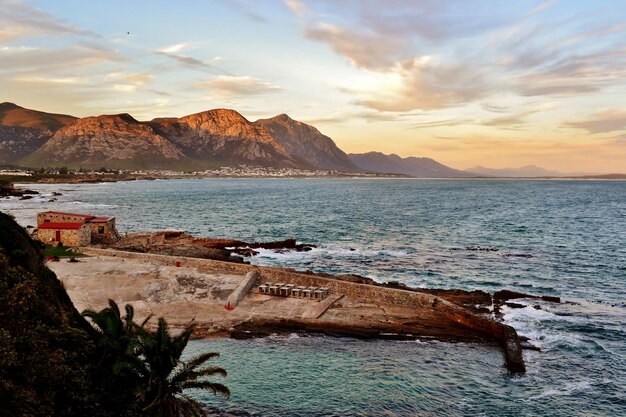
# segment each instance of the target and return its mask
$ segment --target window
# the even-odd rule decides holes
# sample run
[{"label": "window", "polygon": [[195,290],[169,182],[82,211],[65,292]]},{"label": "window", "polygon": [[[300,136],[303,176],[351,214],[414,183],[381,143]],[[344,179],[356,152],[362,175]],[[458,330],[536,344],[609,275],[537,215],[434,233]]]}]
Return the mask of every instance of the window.
[{"label": "window", "polygon": [[104,226],[99,226],[98,229],[98,234],[104,234]]}]

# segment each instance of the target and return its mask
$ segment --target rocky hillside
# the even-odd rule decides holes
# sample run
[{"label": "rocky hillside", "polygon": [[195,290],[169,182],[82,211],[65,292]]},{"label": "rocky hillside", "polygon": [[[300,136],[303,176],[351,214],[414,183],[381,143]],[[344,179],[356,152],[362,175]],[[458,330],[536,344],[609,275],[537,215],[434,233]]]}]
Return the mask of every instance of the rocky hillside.
[{"label": "rocky hillside", "polygon": [[298,167],[302,166],[301,162],[289,155],[284,148],[271,137],[266,130],[250,122],[237,112],[233,110],[223,109],[216,109],[186,116],[181,118],[154,119],[149,125],[162,135],[166,137],[188,157],[196,160],[210,162],[223,165],[231,165],[242,164],[284,167]]},{"label": "rocky hillside", "polygon": [[14,163],[38,149],[49,139],[56,130],[74,121],[74,117],[66,115],[46,113],[23,108],[12,103],[0,103],[0,163]]},{"label": "rocky hillside", "polygon": [[149,125],[139,122],[127,114],[88,117],[79,119],[72,123],[57,130],[54,134],[43,146],[22,161],[26,164],[32,166],[57,166],[61,165],[91,167],[111,167],[115,168],[136,167],[140,168],[165,167],[170,164],[182,161],[185,157],[181,151],[166,138],[156,133]]},{"label": "rocky hillside", "polygon": [[295,120],[284,114],[268,119],[260,119],[255,122],[256,125],[265,128],[272,138],[286,150],[289,155],[316,167],[332,170],[352,172],[360,171],[343,151],[337,147],[333,140],[319,132],[315,127]]},{"label": "rocky hillside", "polygon": [[313,127],[294,120],[285,115],[251,122],[234,110],[220,109],[206,111],[178,118],[160,118],[147,122],[139,122],[127,114],[98,116],[77,119],[70,116],[51,114],[25,109],[10,103],[5,103],[0,106],[0,163],[37,167],[46,166],[60,166],[94,168],[161,169],[202,169],[245,164],[257,166],[345,171],[358,170],[332,140]]},{"label": "rocky hillside", "polygon": [[354,164],[366,171],[389,174],[401,174],[414,177],[433,178],[443,178],[472,177],[477,175],[472,173],[451,168],[436,161],[430,158],[419,157],[414,157],[402,158],[395,154],[388,155],[378,152],[371,152],[363,154],[348,154]]}]

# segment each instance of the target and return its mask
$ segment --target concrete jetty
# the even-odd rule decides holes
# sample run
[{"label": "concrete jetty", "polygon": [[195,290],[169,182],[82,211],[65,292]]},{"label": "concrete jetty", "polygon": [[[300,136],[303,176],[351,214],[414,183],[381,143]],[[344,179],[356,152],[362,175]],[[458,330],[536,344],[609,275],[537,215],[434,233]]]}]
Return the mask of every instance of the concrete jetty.
[{"label": "concrete jetty", "polygon": [[[512,373],[524,372],[525,368],[520,343],[514,328],[473,312],[438,296],[422,292],[363,284],[296,272],[292,270],[185,257],[116,251],[108,249],[85,248],[84,252],[89,256],[76,263],[60,262],[47,264],[61,280],[78,310],[105,308],[109,297],[120,304],[133,304],[139,318],[152,314],[165,317],[171,325],[181,327],[193,320],[197,323],[196,337],[230,336],[235,337],[254,337],[279,332],[304,331],[351,337],[404,339],[431,338],[442,340],[485,342],[498,344],[502,347],[507,368]],[[269,283],[293,284],[290,288],[303,287],[325,288],[328,292],[324,298],[273,295],[259,292],[258,286]]]}]

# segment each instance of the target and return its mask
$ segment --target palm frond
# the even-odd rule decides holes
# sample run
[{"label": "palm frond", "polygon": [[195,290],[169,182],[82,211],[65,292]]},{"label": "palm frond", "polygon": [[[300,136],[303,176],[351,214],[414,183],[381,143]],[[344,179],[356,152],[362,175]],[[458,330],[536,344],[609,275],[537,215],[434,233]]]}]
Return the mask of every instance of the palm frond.
[{"label": "palm frond", "polygon": [[208,381],[196,381],[194,382],[188,382],[183,385],[183,389],[198,389],[202,390],[211,391],[214,395],[218,395],[222,396],[226,398],[230,398],[230,391],[225,385]]}]

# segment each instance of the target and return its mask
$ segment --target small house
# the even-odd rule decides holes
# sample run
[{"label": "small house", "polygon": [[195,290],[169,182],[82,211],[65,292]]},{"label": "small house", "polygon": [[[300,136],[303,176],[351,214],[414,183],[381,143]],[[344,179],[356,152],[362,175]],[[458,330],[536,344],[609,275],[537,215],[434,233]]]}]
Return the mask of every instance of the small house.
[{"label": "small house", "polygon": [[115,217],[99,217],[82,214],[51,211],[38,213],[37,218],[38,229],[36,235],[39,240],[47,244],[58,245],[60,241],[64,246],[82,246],[92,244],[105,243],[113,243],[119,240],[120,236],[116,229],[115,221]]},{"label": "small house", "polygon": [[46,222],[38,226],[37,235],[37,239],[44,243],[56,246],[60,243],[64,246],[83,246],[91,244],[91,231],[89,227],[86,223],[68,222]]}]

